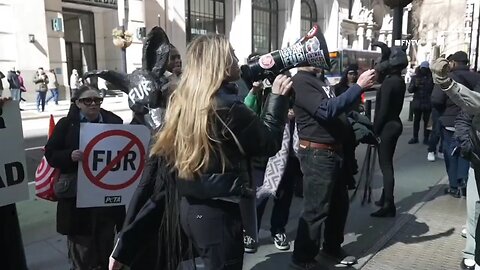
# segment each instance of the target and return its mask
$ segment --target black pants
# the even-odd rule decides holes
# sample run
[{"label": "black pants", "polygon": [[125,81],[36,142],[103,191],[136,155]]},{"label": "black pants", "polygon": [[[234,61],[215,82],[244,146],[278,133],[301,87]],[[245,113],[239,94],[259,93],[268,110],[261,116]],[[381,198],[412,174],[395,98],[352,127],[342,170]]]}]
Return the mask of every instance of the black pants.
[{"label": "black pants", "polygon": [[71,264],[71,270],[107,270],[108,266],[109,258],[113,250],[114,244],[115,230],[116,222],[110,218],[103,215],[99,212],[94,212],[92,215],[93,231],[91,235],[67,235],[68,256]]},{"label": "black pants", "polygon": [[440,145],[438,148],[438,152],[442,152],[443,139],[442,132],[442,126],[439,120],[440,112],[434,108],[433,108],[431,113],[432,121],[432,131],[430,135],[429,142],[428,152],[432,152],[437,153],[437,146],[440,140]]},{"label": "black pants", "polygon": [[186,234],[205,263],[205,269],[212,270],[242,270],[244,249],[243,242],[243,230],[239,205],[234,203],[218,200],[199,200],[183,198],[181,204],[181,224]]},{"label": "black pants", "polygon": [[[302,177],[299,160],[293,156],[289,156],[284,174],[277,189],[277,196],[274,200],[274,205],[272,210],[270,231],[272,236],[278,233],[285,233],[285,227],[288,221],[290,208],[294,191],[294,186],[297,181],[297,179]],[[257,206],[257,219],[258,229],[260,229],[262,217],[264,213],[268,198],[266,198]]]},{"label": "black pants", "polygon": [[39,91],[37,92],[36,103],[37,107],[37,111],[40,111],[40,105],[41,107],[41,111],[44,112],[46,100],[46,92]]},{"label": "black pants", "polygon": [[378,155],[379,165],[383,175],[383,183],[384,189],[385,201],[390,202],[394,202],[394,186],[395,180],[394,180],[393,157],[395,152],[397,141],[403,130],[403,124],[399,121],[391,121],[386,123],[380,135],[381,142],[378,147]]},{"label": "black pants", "polygon": [[304,210],[298,224],[297,235],[294,246],[293,259],[299,262],[306,262],[313,261],[320,248],[321,242],[321,233],[323,225],[325,225],[324,231],[323,248],[331,250],[339,249],[344,239],[344,230],[348,213],[349,205],[348,193],[345,181],[342,177],[342,158],[336,153],[328,150],[312,149],[308,148],[306,149],[300,148],[298,154],[302,171],[304,176],[303,180],[304,184]]},{"label": "black pants", "polygon": [[428,127],[428,123],[430,118],[431,110],[424,110],[414,109],[413,138],[418,138],[420,126],[420,122],[422,118],[424,122],[424,140],[428,140],[430,132],[427,128]]}]

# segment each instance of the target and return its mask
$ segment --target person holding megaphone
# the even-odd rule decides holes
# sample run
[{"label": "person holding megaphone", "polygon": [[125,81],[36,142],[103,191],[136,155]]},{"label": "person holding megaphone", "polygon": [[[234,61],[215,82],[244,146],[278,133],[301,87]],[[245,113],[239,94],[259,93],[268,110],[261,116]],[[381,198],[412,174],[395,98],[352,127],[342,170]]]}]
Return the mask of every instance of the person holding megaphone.
[{"label": "person holding megaphone", "polygon": [[[304,192],[304,209],[299,221],[291,265],[297,269],[309,269],[316,267],[318,263],[315,259],[323,241],[321,254],[338,263],[352,265],[356,263],[356,258],[348,255],[341,247],[346,219],[348,214],[349,202],[346,181],[341,176],[343,152],[342,143],[354,135],[345,113],[355,104],[365,90],[371,88],[376,80],[374,70],[368,70],[361,74],[356,83],[351,86],[340,96],[335,96],[334,89],[316,77],[322,69],[330,70],[329,52],[324,38],[317,26],[315,26],[300,43],[308,60],[300,65],[298,72],[292,79],[295,93],[294,111],[298,128],[299,142],[298,156],[303,174]],[[300,57],[297,53],[290,54],[281,52],[281,57],[287,64]],[[325,225],[324,239],[320,234]],[[298,47],[291,51],[298,52]]]}]

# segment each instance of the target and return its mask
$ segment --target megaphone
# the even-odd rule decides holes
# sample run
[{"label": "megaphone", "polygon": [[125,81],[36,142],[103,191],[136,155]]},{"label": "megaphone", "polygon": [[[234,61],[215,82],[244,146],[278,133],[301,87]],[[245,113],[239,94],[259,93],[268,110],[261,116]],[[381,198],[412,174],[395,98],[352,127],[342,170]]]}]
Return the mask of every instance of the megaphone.
[{"label": "megaphone", "polygon": [[242,77],[247,84],[251,85],[252,82],[267,79],[272,83],[277,75],[295,67],[308,66],[312,66],[324,69],[329,70],[331,66],[330,62],[329,53],[325,39],[318,26],[315,24],[309,32],[305,36],[301,38],[293,45],[289,47],[271,52],[260,56],[256,56],[249,60],[247,64],[241,67]]}]

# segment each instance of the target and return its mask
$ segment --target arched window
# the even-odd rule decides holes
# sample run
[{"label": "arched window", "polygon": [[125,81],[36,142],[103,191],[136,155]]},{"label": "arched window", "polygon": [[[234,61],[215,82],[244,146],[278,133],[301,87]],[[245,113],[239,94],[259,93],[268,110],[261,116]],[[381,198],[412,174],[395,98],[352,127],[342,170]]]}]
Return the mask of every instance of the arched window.
[{"label": "arched window", "polygon": [[301,33],[302,37],[304,35],[312,28],[313,24],[317,22],[317,9],[314,0],[302,0],[301,3]]},{"label": "arched window", "polygon": [[278,48],[278,4],[276,0],[252,0],[252,45],[253,51],[260,53],[260,54],[267,53]]},{"label": "arched window", "polygon": [[225,34],[225,0],[185,0],[186,12],[186,30],[187,42],[191,41],[195,36],[210,33]]}]

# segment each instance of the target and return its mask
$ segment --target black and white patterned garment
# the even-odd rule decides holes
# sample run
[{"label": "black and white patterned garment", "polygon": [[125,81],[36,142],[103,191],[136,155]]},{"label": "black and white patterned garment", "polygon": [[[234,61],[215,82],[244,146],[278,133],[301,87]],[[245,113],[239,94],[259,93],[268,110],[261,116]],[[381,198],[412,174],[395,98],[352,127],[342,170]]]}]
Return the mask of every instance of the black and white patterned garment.
[{"label": "black and white patterned garment", "polygon": [[296,124],[295,124],[293,137],[291,136],[290,127],[290,123],[287,123],[285,127],[283,136],[282,145],[281,149],[277,152],[275,156],[270,157],[267,164],[264,178],[263,185],[257,188],[256,194],[258,201],[271,196],[275,197],[279,185],[285,171],[290,149],[289,145],[292,138],[293,140],[293,148],[295,153],[299,152],[298,151],[299,140],[298,135]]}]

